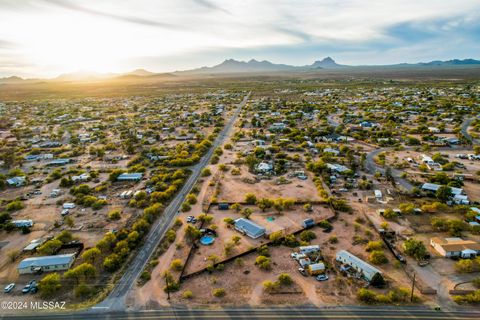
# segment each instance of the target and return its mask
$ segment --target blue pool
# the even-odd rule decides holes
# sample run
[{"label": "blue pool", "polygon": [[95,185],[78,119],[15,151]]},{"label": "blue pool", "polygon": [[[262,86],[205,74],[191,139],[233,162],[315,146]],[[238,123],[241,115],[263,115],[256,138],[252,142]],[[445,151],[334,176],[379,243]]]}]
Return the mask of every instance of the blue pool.
[{"label": "blue pool", "polygon": [[209,235],[205,235],[200,238],[200,243],[203,245],[211,245],[215,240],[215,238],[213,236]]}]

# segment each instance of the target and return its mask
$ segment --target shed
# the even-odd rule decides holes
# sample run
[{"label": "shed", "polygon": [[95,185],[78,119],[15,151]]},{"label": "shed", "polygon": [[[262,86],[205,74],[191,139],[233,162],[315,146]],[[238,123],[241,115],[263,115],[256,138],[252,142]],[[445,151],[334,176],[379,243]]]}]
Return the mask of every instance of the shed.
[{"label": "shed", "polygon": [[325,267],[324,263],[317,263],[313,264],[310,264],[308,267],[308,271],[310,275],[314,275],[323,274],[325,271]]},{"label": "shed", "polygon": [[305,228],[309,228],[314,226],[315,224],[314,220],[310,218],[308,219],[303,220],[302,225]]},{"label": "shed", "polygon": [[229,204],[227,203],[219,203],[218,205],[218,209],[221,210],[228,210],[229,208]]}]

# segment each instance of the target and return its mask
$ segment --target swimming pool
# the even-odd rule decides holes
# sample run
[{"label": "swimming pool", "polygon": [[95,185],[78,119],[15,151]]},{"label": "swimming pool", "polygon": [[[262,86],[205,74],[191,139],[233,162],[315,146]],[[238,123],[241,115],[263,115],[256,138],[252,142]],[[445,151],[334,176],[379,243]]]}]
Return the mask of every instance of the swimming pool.
[{"label": "swimming pool", "polygon": [[209,245],[214,244],[212,243],[216,240],[215,239],[213,236],[209,235],[205,235],[200,238],[200,243],[203,245]]}]

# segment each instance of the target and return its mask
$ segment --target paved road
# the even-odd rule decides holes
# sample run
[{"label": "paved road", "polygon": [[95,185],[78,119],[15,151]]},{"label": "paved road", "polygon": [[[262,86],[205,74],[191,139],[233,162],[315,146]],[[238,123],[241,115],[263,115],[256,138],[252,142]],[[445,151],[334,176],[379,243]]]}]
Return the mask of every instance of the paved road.
[{"label": "paved road", "polygon": [[338,114],[331,114],[333,115],[328,115],[327,117],[327,121],[329,124],[330,125],[336,128],[336,127],[340,126],[340,123],[334,120],[334,117]]},{"label": "paved road", "polygon": [[[380,148],[374,150],[367,154],[366,161],[366,167],[372,174],[378,171],[384,175],[386,171],[386,169],[380,166],[375,163],[374,159],[379,153],[389,151],[393,148]],[[411,192],[414,187],[410,182],[403,178],[401,178],[402,171],[398,170],[394,168],[390,168],[392,175],[397,183],[407,190],[407,191]]]},{"label": "paved road", "polygon": [[[376,164],[374,160],[375,156],[382,152],[386,152],[394,150],[394,148],[380,148],[374,150],[367,154],[366,161],[366,167],[369,172],[373,174],[376,170],[384,174],[385,174],[386,169]],[[400,177],[403,172],[402,170],[398,170],[394,168],[391,168],[392,175],[395,179],[395,181],[408,191],[411,192],[414,187],[409,181],[405,179]],[[464,146],[458,146],[456,147],[438,147],[434,149],[437,151],[443,151],[447,150],[448,151],[455,150],[459,152],[464,151],[472,151]],[[417,147],[406,147],[402,150],[415,150]]]},{"label": "paved road", "polygon": [[465,119],[461,126],[461,132],[463,136],[473,144],[476,145],[480,144],[480,142],[478,139],[474,139],[468,132],[468,127],[469,127],[471,123],[475,118],[468,118],[470,119]]},{"label": "paved road", "polygon": [[195,166],[191,167],[192,172],[188,179],[180,191],[165,209],[161,217],[155,222],[146,238],[143,246],[127,269],[110,294],[105,300],[90,310],[96,312],[110,310],[123,311],[125,308],[125,299],[127,294],[134,284],[161,240],[177,215],[181,205],[185,200],[186,196],[190,191],[200,176],[202,169],[209,164],[214,151],[217,147],[221,145],[232,129],[236,119],[242,108],[246,103],[250,94],[249,92],[240,103],[229,121],[217,137],[212,146],[209,150]]},{"label": "paved road", "polygon": [[59,319],[63,320],[118,319],[367,319],[479,319],[480,313],[467,309],[463,311],[447,312],[435,311],[431,309],[415,307],[344,307],[319,309],[308,306],[304,307],[284,308],[269,308],[261,309],[249,308],[205,310],[197,309],[187,309],[183,308],[132,312],[113,312],[101,314],[86,314],[82,313],[62,314],[44,314],[40,313],[15,317],[9,316],[0,317],[2,319],[25,319],[54,320]]}]

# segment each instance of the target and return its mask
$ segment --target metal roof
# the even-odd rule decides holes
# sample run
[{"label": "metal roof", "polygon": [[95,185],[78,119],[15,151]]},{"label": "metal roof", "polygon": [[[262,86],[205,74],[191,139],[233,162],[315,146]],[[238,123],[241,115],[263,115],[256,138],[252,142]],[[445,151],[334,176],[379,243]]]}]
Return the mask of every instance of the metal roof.
[{"label": "metal roof", "polygon": [[252,221],[244,218],[240,218],[236,220],[235,221],[235,228],[246,233],[250,236],[254,237],[258,237],[264,234],[266,230],[265,228],[260,226]]},{"label": "metal roof", "polygon": [[21,261],[17,268],[22,269],[32,267],[39,267],[64,264],[69,264],[74,258],[75,254],[62,254],[64,255],[45,256],[28,258]]},{"label": "metal roof", "polygon": [[117,179],[118,180],[138,180],[142,179],[143,174],[141,173],[124,173],[120,175],[119,175]]},{"label": "metal roof", "polygon": [[349,265],[355,266],[361,269],[366,276],[368,276],[369,280],[370,280],[372,275],[376,273],[382,274],[381,273],[381,271],[366,262],[347,251],[346,250],[342,250],[336,253],[337,260],[341,259],[347,261]]}]

